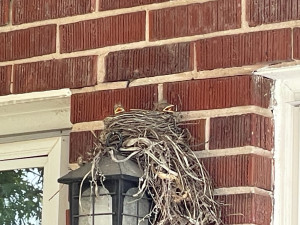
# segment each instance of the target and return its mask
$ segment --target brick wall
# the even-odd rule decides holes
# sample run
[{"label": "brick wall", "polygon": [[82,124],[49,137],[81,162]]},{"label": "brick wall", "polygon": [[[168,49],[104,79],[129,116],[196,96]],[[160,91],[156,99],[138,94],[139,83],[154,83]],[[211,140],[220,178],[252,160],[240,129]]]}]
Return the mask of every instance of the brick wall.
[{"label": "brick wall", "polygon": [[183,111],[183,119],[195,138],[191,143],[196,153],[202,160],[213,177],[218,199],[224,202],[223,221],[227,224],[245,224],[270,225],[272,213],[273,169],[273,122],[271,94],[273,82],[266,78],[251,75],[252,71],[269,64],[280,63],[287,64],[300,59],[300,13],[298,0],[279,1],[275,0],[119,0],[85,0],[53,1],[0,0],[0,95],[18,94],[36,91],[44,91],[70,87],[73,93],[71,101],[71,120],[74,125],[71,135],[70,154],[70,163],[75,163],[77,158],[93,145],[94,138],[89,130],[101,130],[103,126],[102,120],[113,113],[113,104],[120,103],[128,110],[132,108],[152,109],[154,103],[163,98],[176,105],[178,111]]}]

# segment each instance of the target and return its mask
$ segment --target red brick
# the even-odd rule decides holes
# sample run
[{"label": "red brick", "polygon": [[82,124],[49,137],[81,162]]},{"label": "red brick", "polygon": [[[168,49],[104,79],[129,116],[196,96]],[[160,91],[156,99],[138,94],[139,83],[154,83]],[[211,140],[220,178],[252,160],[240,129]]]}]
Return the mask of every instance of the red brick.
[{"label": "red brick", "polygon": [[74,94],[71,98],[71,122],[74,123],[90,121],[102,120],[106,117],[113,114],[113,109],[115,104],[122,104],[125,110],[134,109],[148,109],[148,110],[153,108],[153,103],[157,101],[157,85],[150,85],[146,86],[141,86],[122,89],[109,90],[86,93]]},{"label": "red brick", "polygon": [[205,158],[201,159],[205,167],[212,178],[214,186],[217,188],[230,187],[236,187],[245,186],[256,187],[268,190],[272,190],[272,160],[273,159],[257,155],[249,154],[251,155],[243,155],[227,156],[219,157]]},{"label": "red brick", "polygon": [[66,212],[66,225],[71,225],[70,220],[70,209],[67,209]]},{"label": "red brick", "polygon": [[48,54],[56,52],[56,25],[52,24],[54,25],[49,25],[13,31],[4,33],[0,33],[0,61],[7,61],[26,58]]},{"label": "red brick", "polygon": [[2,26],[8,24],[9,20],[9,0],[0,0],[0,26]]},{"label": "red brick", "polygon": [[276,30],[256,32],[225,36],[216,37],[208,39],[203,39],[196,42],[197,70],[209,70],[219,68],[237,67],[247,65],[262,63],[291,60],[292,47],[291,46],[291,29],[279,29],[281,30]]},{"label": "red brick", "polygon": [[218,109],[239,106],[255,105],[261,107],[268,108],[270,105],[271,88],[273,84],[273,81],[269,79],[257,76],[246,75],[244,76],[239,76],[219,78],[187,81],[170,83],[165,83],[163,86],[163,94],[165,99],[169,102],[177,106],[178,111],[204,110],[211,109]]},{"label": "red brick", "polygon": [[187,121],[181,123],[178,125],[182,128],[187,129],[191,136],[189,141],[189,145],[191,148],[191,149],[196,151],[199,150],[204,150],[205,148],[205,132],[206,120],[202,119],[201,120],[197,120]]},{"label": "red brick", "polygon": [[100,0],[99,4],[99,11],[109,10],[116,9],[124,8],[128,8],[136,6],[146,5],[149,4],[165,2],[169,1],[171,0]]},{"label": "red brick", "polygon": [[195,35],[239,28],[241,27],[241,0],[220,0],[216,1],[212,1],[204,3],[194,4],[156,10],[149,12],[149,18],[150,40],[158,40],[186,36]]},{"label": "red brick", "polygon": [[272,97],[272,90],[274,83],[274,81],[270,79],[260,76],[252,76],[251,79],[250,90],[251,88],[251,104],[253,105],[260,106],[265,108],[269,108],[271,106],[272,102],[270,102],[270,101]]},{"label": "red brick", "polygon": [[189,43],[181,43],[179,44],[174,44],[154,47],[150,47],[139,49],[128,50],[109,53],[106,59],[106,72],[105,81],[113,81],[126,80],[145,77],[151,77],[159,75],[163,75],[172,74],[189,71],[193,71],[193,45]]},{"label": "red brick", "polygon": [[146,15],[145,11],[137,12],[102,18],[91,20],[83,21],[79,22],[60,26],[60,35],[61,51],[62,53],[69,52],[98,48],[115,45],[136,42],[145,40],[145,25]]},{"label": "red brick", "polygon": [[77,15],[89,13],[93,12],[95,8],[95,0],[67,0],[69,1],[55,0],[48,1],[43,0],[39,0],[31,1],[30,3],[26,0],[13,0],[12,11],[13,24],[21,24],[31,22],[51,19]]},{"label": "red brick", "polygon": [[293,31],[293,58],[296,59],[300,59],[300,28],[295,28]]},{"label": "red brick", "polygon": [[217,196],[218,200],[224,203],[221,209],[222,216],[222,220],[224,224],[249,224],[266,225],[270,225],[271,221],[272,211],[273,206],[272,205],[272,200],[270,196],[266,196],[249,193],[250,194],[241,194],[233,195]]},{"label": "red brick", "polygon": [[41,91],[65,88],[78,88],[95,85],[97,82],[97,56],[86,56],[82,57],[61,59],[56,59],[52,60],[35,62],[31,63],[19,64],[14,66],[13,81],[14,79],[13,88],[13,93],[20,93],[37,91]]},{"label": "red brick", "polygon": [[[82,157],[83,160],[87,160],[88,157],[87,152],[95,147],[95,144],[97,144],[97,139],[93,134],[91,131],[84,131],[82,132],[71,132],[70,135],[70,142],[69,163],[77,163],[77,161],[78,157]],[[98,136],[100,132],[101,131],[95,131],[95,134]]]},{"label": "red brick", "polygon": [[269,150],[272,150],[273,146],[273,138],[274,134],[273,125],[273,119],[265,117],[255,114],[247,114],[243,115],[240,115],[224,117],[211,118],[210,125],[210,130],[209,149],[220,149],[237,147],[246,146],[254,146]]},{"label": "red brick", "polygon": [[282,1],[278,0],[247,0],[246,6],[247,20],[250,27],[257,26],[262,24],[266,24],[282,22],[294,20],[300,20],[300,5],[298,0],[286,0]]},{"label": "red brick", "polygon": [[11,76],[12,67],[10,66],[4,66],[0,67],[0,96],[2,95],[6,95],[10,94],[10,90]]}]

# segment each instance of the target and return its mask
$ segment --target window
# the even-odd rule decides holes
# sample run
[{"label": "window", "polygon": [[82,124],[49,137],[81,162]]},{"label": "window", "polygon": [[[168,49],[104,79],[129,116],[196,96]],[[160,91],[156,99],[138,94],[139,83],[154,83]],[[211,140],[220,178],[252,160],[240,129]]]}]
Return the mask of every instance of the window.
[{"label": "window", "polygon": [[28,168],[43,168],[44,173],[43,178],[43,188],[42,211],[42,225],[62,224],[65,219],[65,211],[68,207],[67,192],[67,187],[61,187],[56,180],[67,172],[68,158],[68,137],[52,137],[54,138],[38,139],[34,140],[0,144],[0,171],[9,171]]},{"label": "window", "polygon": [[[42,171],[43,175],[43,181],[40,187],[42,192],[41,209],[41,223],[31,218],[33,224],[50,225],[56,224],[65,225],[66,217],[66,210],[68,207],[68,198],[67,187],[58,183],[57,179],[64,175],[68,172],[68,158],[69,136],[70,129],[72,125],[70,122],[70,99],[71,93],[69,89],[63,89],[61,90],[50,91],[4,96],[0,96],[0,171],[5,174],[14,171],[27,171],[31,168],[32,171]],[[24,198],[21,203],[26,207]],[[31,200],[36,202],[36,199]]]}]

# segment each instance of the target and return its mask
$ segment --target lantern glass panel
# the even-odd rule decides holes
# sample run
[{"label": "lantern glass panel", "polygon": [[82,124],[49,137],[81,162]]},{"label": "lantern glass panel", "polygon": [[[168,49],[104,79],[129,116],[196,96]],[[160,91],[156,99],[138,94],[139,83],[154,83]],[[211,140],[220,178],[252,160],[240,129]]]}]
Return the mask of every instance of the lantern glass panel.
[{"label": "lantern glass panel", "polygon": [[[99,194],[98,198],[89,187],[88,189],[87,189],[82,193],[81,202],[82,207],[79,207],[79,225],[83,225],[104,224],[108,225],[112,224],[112,198],[109,194],[109,191],[103,187],[102,186],[98,186]],[[94,215],[94,219],[92,216],[90,215]]]},{"label": "lantern glass panel", "polygon": [[149,225],[148,218],[144,218],[149,214],[150,208],[150,203],[145,194],[144,195],[143,197],[134,197],[132,196],[138,192],[138,188],[131,188],[126,192],[124,200],[123,217],[123,224],[130,225],[138,225],[136,224],[143,225]]}]

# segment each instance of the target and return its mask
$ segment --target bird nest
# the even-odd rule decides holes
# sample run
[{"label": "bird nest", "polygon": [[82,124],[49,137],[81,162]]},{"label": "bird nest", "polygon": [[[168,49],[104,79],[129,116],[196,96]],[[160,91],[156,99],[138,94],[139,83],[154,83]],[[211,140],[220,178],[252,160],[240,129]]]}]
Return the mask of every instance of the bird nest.
[{"label": "bird nest", "polygon": [[189,146],[188,143],[191,136],[187,129],[180,128],[177,116],[173,113],[142,110],[133,110],[117,114],[104,120],[105,127],[98,138],[98,142],[95,148],[88,152],[88,154],[93,163],[93,168],[97,167],[99,160],[104,156],[110,156],[114,161],[118,161],[114,154],[121,154],[125,156],[125,160],[135,160],[143,172],[143,176],[139,180],[139,194],[148,193],[153,199],[154,205],[149,215],[149,220],[151,224],[159,225],[178,224],[182,225],[191,224],[200,225],[217,224],[221,224],[219,213],[219,204],[213,198],[213,191],[211,179],[203,166]]}]

